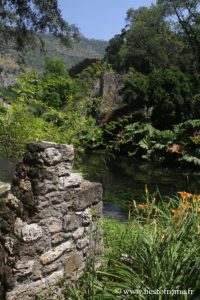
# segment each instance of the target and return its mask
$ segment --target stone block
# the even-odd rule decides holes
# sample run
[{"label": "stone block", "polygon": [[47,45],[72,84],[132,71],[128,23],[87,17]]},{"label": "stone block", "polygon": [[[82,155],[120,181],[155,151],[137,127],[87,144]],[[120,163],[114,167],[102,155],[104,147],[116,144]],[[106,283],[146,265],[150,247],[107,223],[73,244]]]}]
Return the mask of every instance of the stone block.
[{"label": "stone block", "polygon": [[71,211],[72,203],[68,201],[69,202],[67,202],[63,200],[60,204],[53,205],[52,214],[52,216],[56,216],[56,218],[59,213],[63,216],[67,214]]},{"label": "stone block", "polygon": [[52,234],[54,233],[58,233],[58,232],[62,231],[62,220],[59,219],[54,217],[49,217],[51,218],[43,219],[41,220],[39,224],[44,227],[47,228],[48,232]]},{"label": "stone block", "polygon": [[72,236],[72,234],[70,231],[69,233],[59,232],[60,233],[53,234],[51,238],[51,242],[52,246],[55,246],[64,242],[65,241],[69,240]]},{"label": "stone block", "polygon": [[63,162],[61,163],[56,166],[56,173],[57,173],[59,177],[68,175],[70,174],[72,170],[72,166],[71,164],[66,162]]},{"label": "stone block", "polygon": [[19,183],[19,188],[23,189],[25,191],[31,191],[32,190],[32,186],[30,181],[29,180],[21,179],[21,181]]},{"label": "stone block", "polygon": [[34,261],[33,267],[32,268],[32,272],[31,279],[34,281],[41,279],[42,279],[43,275],[41,270],[42,268],[42,266],[40,262],[38,261]]},{"label": "stone block", "polygon": [[33,189],[33,194],[37,196],[38,195],[47,195],[45,194],[53,192],[57,191],[57,185],[52,183],[51,180],[46,180],[48,179],[43,180],[42,182],[36,179],[32,181]]},{"label": "stone block", "polygon": [[74,253],[73,253],[65,257],[64,266],[64,271],[65,273],[69,274],[82,268],[83,264],[83,256],[81,252],[76,252]]},{"label": "stone block", "polygon": [[74,212],[70,212],[64,216],[63,223],[63,230],[67,232],[74,230],[77,228],[78,228],[79,224],[78,219]]},{"label": "stone block", "polygon": [[68,176],[60,177],[59,180],[58,187],[59,191],[60,189],[61,191],[66,189],[70,187],[75,187],[79,186],[82,180],[82,178],[80,174],[76,173],[72,173]]},{"label": "stone block", "polygon": [[[42,162],[47,163],[47,165],[51,165],[51,163],[55,163],[59,161],[59,159],[65,161],[72,161],[74,158],[74,150],[72,145],[59,144],[48,142],[43,141],[41,142],[34,142],[27,144],[26,148],[28,153],[32,154],[45,153],[44,157],[38,156],[36,159],[40,164]],[[27,160],[26,153],[25,156],[25,162],[32,162],[34,157],[34,155]],[[53,151],[51,150],[54,149],[58,151],[59,152]],[[53,158],[50,156],[53,155]],[[44,158],[44,162],[43,159],[43,158]]]},{"label": "stone block", "polygon": [[31,242],[37,240],[41,238],[43,234],[42,228],[36,223],[30,224],[26,224],[28,223],[24,222],[19,218],[17,218],[14,227],[14,232],[17,237],[21,239],[25,242]]},{"label": "stone block", "polygon": [[15,265],[14,272],[15,274],[16,272],[17,279],[25,277],[26,279],[28,275],[32,274],[33,270],[33,268],[35,261],[33,260],[29,260],[29,258],[18,260]]},{"label": "stone block", "polygon": [[4,234],[8,233],[13,230],[13,227],[15,223],[16,219],[16,214],[11,208],[6,205],[2,207],[1,208],[1,233]]},{"label": "stone block", "polygon": [[10,289],[12,289],[15,285],[16,281],[16,277],[14,276],[12,268],[10,266],[6,265],[4,268],[4,274],[3,274],[6,286],[5,287],[5,288]]},{"label": "stone block", "polygon": [[49,202],[50,205],[52,203],[54,205],[62,203],[65,196],[66,196],[66,192],[65,191],[63,192],[58,191],[55,191],[51,192],[47,194],[43,197],[42,198]]},{"label": "stone block", "polygon": [[84,249],[85,247],[89,245],[89,239],[86,237],[77,241],[77,249],[80,250]]},{"label": "stone block", "polygon": [[20,200],[11,193],[9,193],[6,198],[6,204],[12,208],[18,210],[19,210],[20,207],[22,207],[22,204]]},{"label": "stone block", "polygon": [[84,180],[81,182],[80,189],[75,193],[73,201],[74,200],[73,204],[75,211],[80,211],[97,203],[101,201],[102,199],[102,185],[99,183],[94,183]]},{"label": "stone block", "polygon": [[64,268],[60,270],[53,273],[47,277],[45,279],[46,284],[46,288],[50,287],[49,286],[54,284],[58,282],[59,279],[63,278],[64,274]]},{"label": "stone block", "polygon": [[85,229],[84,227],[79,227],[78,229],[74,231],[73,236],[74,239],[76,240],[81,238],[82,237],[83,237]]},{"label": "stone block", "polygon": [[64,276],[64,269],[55,272],[49,276],[40,280],[34,282],[30,282],[26,284],[21,284],[17,286],[11,291],[7,292],[6,299],[7,300],[33,300],[33,296],[40,293],[40,292],[46,288],[49,288],[49,286],[54,284],[60,279]]},{"label": "stone block", "polygon": [[58,258],[65,252],[71,251],[73,246],[71,241],[68,241],[64,243],[44,253],[40,256],[40,260],[43,265],[49,264],[50,263],[54,261]]},{"label": "stone block", "polygon": [[50,273],[55,272],[57,270],[62,268],[62,263],[59,261],[55,261],[55,262],[48,265],[46,265],[42,268],[42,272],[45,276]]},{"label": "stone block", "polygon": [[82,221],[82,225],[86,226],[89,225],[92,221],[93,217],[91,208],[87,208],[82,212],[81,217]]},{"label": "stone block", "polygon": [[18,249],[17,250],[21,257],[25,256],[29,256],[32,260],[34,257],[39,258],[37,257],[47,251],[50,247],[50,242],[51,242],[49,238],[45,233],[42,238],[33,242],[28,243],[26,242],[20,241],[22,242],[18,245]]},{"label": "stone block", "polygon": [[59,150],[52,147],[48,148],[46,148],[43,152],[39,152],[38,155],[39,160],[41,160],[43,161],[45,165],[49,165],[50,166],[55,165],[61,161],[62,159],[62,155],[59,151]]}]

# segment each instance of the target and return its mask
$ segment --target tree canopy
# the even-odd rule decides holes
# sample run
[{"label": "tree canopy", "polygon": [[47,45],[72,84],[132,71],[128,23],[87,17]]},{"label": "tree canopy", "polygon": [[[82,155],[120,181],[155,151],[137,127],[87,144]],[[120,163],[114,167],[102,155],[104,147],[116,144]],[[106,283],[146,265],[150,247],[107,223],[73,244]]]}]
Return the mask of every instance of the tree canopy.
[{"label": "tree canopy", "polygon": [[158,5],[164,9],[166,16],[170,17],[170,15],[174,21],[174,18],[179,25],[177,28],[179,36],[180,35],[183,37],[184,41],[192,51],[193,57],[193,63],[194,71],[199,73],[200,69],[200,12],[200,0],[158,0]]},{"label": "tree canopy", "polygon": [[194,0],[158,0],[156,5],[153,5],[149,8],[143,6],[138,9],[129,9],[126,16],[127,25],[122,30],[121,34],[115,36],[110,42],[107,48],[106,60],[119,72],[126,72],[131,67],[135,68],[138,72],[148,74],[156,69],[163,69],[175,66],[186,72],[195,73],[200,73],[200,29],[199,31],[200,16],[199,11],[200,1]]},{"label": "tree canopy", "polygon": [[59,9],[57,0],[0,0],[0,34],[2,42],[1,48],[5,50],[5,45],[15,45],[18,50],[24,49],[27,45],[34,44],[38,40],[38,34],[36,37],[35,33],[51,33],[56,36],[60,38],[64,44],[69,45],[70,43],[70,37],[74,37],[78,35],[78,31],[77,27],[73,25],[69,25],[63,18]]}]

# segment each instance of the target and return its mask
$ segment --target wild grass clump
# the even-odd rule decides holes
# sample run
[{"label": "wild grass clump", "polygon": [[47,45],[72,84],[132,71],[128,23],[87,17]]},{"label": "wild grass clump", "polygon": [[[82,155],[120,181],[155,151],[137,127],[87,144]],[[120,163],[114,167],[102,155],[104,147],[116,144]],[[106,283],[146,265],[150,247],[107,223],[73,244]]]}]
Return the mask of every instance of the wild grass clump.
[{"label": "wild grass clump", "polygon": [[[130,207],[128,222],[124,223],[108,219],[103,220],[105,252],[101,270],[92,273],[92,279],[90,271],[86,274],[84,279],[79,285],[71,289],[69,299],[73,300],[94,299],[194,299],[199,299],[198,296],[200,284],[200,195],[194,195],[184,192],[180,192],[177,197],[171,198],[166,201],[159,199],[158,203],[155,197],[151,197],[146,188],[146,198],[144,203],[136,204],[134,200]],[[193,297],[197,294],[197,298]]]}]

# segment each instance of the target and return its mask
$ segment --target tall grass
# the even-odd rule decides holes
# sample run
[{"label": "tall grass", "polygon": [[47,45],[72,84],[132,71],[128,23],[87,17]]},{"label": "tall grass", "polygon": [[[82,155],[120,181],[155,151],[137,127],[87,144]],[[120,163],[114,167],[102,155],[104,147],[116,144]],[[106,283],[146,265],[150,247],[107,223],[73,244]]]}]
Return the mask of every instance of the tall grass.
[{"label": "tall grass", "polygon": [[[166,299],[200,299],[200,196],[191,194],[184,192],[179,193],[178,197],[170,198],[166,201],[157,201],[155,197],[151,197],[146,189],[146,199],[144,203],[137,205],[134,201],[130,207],[128,223],[120,223],[116,220],[104,219],[102,223],[104,231],[105,256],[102,262],[102,268],[94,273],[92,279],[89,271],[82,282],[77,286],[70,290],[77,294],[75,298],[72,292],[69,299],[73,300],[94,299],[157,299],[161,300]],[[86,294],[87,286],[91,284],[91,279],[93,283],[93,294]]]}]

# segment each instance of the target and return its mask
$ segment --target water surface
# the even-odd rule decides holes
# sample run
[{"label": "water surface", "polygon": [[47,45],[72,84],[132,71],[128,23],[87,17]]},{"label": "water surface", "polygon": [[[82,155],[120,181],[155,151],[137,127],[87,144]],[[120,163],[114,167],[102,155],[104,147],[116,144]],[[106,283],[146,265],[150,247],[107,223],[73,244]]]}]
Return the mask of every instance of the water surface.
[{"label": "water surface", "polygon": [[[171,168],[163,167],[141,161],[135,161],[129,158],[121,156],[115,157],[115,159],[107,159],[104,153],[100,151],[100,152],[87,153],[83,158],[83,159],[76,164],[75,168],[81,171],[86,179],[93,181],[101,182],[103,186],[104,192],[103,198],[104,204],[104,215],[115,217],[121,219],[127,218],[128,207],[132,200],[139,202],[144,201],[144,188],[147,184],[149,192],[153,193],[158,190],[162,196],[170,196],[177,195],[177,191],[185,191],[197,194],[200,194],[200,171],[191,169]],[[11,182],[15,166],[15,161],[0,158],[0,182]]]},{"label": "water surface", "polygon": [[133,159],[121,156],[116,157],[113,159],[106,160],[105,155],[101,152],[94,153],[88,153],[79,165],[85,177],[92,181],[98,181],[102,183],[104,190],[104,214],[116,216],[122,218],[127,216],[128,207],[132,200],[136,200],[138,203],[144,201],[144,189],[146,184],[150,193],[154,193],[157,191],[164,197],[177,195],[177,191],[187,191],[191,193],[200,194],[200,170],[184,169],[175,167],[171,168],[163,167],[142,161],[134,161]]}]

